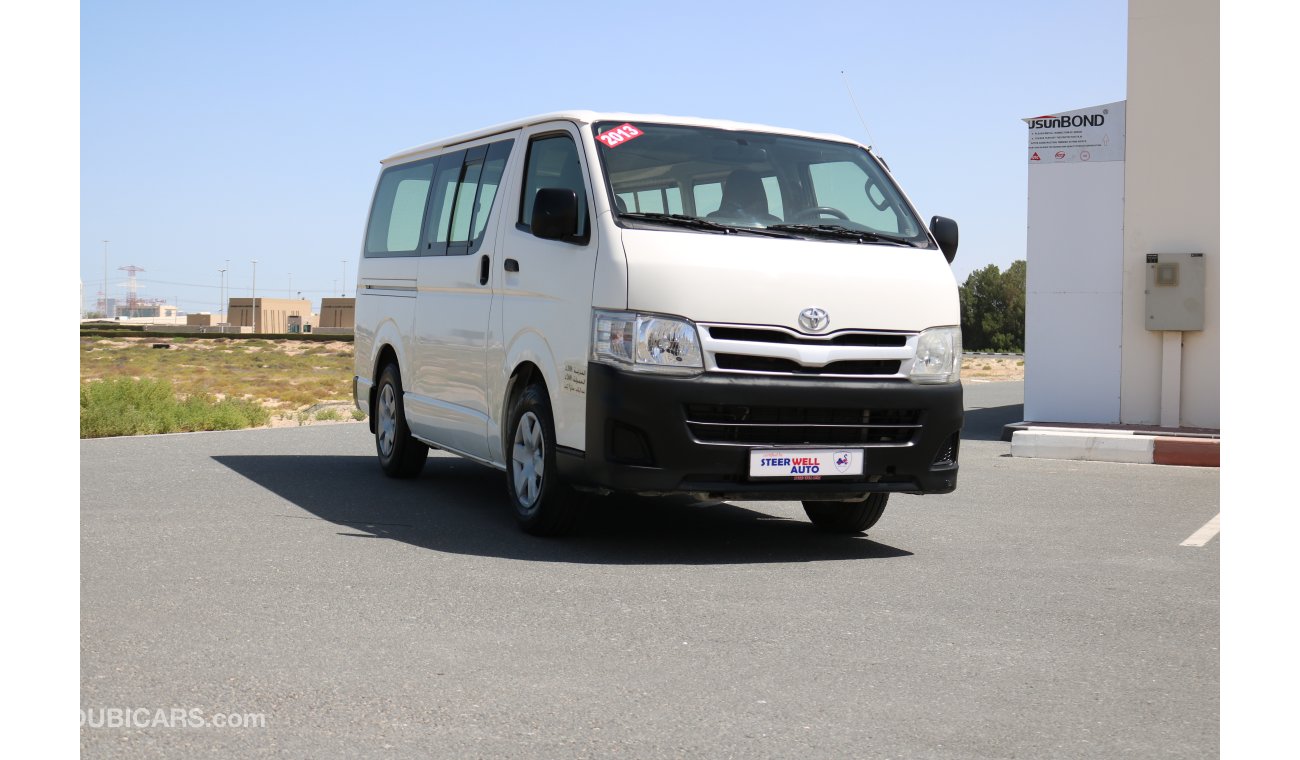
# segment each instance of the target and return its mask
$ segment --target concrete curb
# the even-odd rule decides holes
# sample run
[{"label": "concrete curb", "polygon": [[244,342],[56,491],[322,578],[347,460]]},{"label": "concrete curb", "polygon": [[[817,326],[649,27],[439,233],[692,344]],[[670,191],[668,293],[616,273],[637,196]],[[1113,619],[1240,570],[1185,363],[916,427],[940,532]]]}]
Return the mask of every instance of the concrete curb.
[{"label": "concrete curb", "polygon": [[1154,439],[1127,434],[1030,430],[1015,432],[1012,437],[1011,455],[1017,457],[1120,462],[1149,464],[1153,462]]},{"label": "concrete curb", "polygon": [[1057,428],[1035,429],[1014,431],[1011,440],[1011,456],[1018,457],[1148,464],[1219,467],[1219,440],[1215,439],[1154,436],[1132,431],[1072,430]]},{"label": "concrete curb", "polygon": [[1220,467],[1219,440],[1184,438],[1155,437],[1154,464],[1212,467]]}]

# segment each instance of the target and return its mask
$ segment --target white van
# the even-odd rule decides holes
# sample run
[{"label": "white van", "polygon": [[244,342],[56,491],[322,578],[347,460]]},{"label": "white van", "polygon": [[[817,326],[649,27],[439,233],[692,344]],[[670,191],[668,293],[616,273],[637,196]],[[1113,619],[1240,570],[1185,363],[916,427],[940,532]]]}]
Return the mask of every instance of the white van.
[{"label": "white van", "polygon": [[955,222],[935,216],[927,229],[883,162],[866,147],[845,137],[706,119],[574,111],[533,117],[405,150],[382,161],[359,266],[356,312],[356,403],[369,417],[382,470],[393,478],[417,476],[432,446],[504,471],[510,502],[524,531],[552,535],[570,526],[583,493],[690,494],[705,500],[801,500],[812,523],[829,531],[860,532],[878,521],[890,492],[947,493],[956,487],[962,408],[959,303],[950,263],[959,239]]}]

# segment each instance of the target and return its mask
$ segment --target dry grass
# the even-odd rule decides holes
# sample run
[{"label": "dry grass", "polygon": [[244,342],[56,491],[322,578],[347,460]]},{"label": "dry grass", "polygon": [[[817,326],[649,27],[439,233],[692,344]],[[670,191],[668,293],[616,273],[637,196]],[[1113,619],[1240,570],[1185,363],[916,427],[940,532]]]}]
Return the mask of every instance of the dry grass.
[{"label": "dry grass", "polygon": [[[289,340],[189,338],[122,338],[82,338],[81,343],[81,379],[83,383],[123,378],[168,380],[179,397],[203,396],[253,401],[271,412],[295,412],[316,404],[331,402],[352,403],[353,345],[348,342],[307,343]],[[154,344],[168,344],[168,349],[153,348]]]},{"label": "dry grass", "polygon": [[1008,357],[964,356],[963,360],[961,376],[964,381],[979,382],[987,382],[1024,380],[1024,360],[1019,358]]}]

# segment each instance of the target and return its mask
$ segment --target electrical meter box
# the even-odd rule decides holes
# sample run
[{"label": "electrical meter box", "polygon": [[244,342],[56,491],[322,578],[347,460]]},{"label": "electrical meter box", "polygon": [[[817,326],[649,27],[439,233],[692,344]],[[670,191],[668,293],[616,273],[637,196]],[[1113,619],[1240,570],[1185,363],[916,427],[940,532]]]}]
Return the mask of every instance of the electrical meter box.
[{"label": "electrical meter box", "polygon": [[1204,253],[1162,253],[1146,255],[1146,329],[1158,331],[1195,331],[1204,329],[1204,310],[1206,278]]}]

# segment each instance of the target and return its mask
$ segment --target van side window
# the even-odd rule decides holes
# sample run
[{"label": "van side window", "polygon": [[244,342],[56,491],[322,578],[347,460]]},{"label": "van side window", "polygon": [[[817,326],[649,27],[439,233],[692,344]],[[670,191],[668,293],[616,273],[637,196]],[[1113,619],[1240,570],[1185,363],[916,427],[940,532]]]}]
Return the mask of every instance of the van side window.
[{"label": "van side window", "polygon": [[479,149],[471,149],[462,167],[456,193],[451,220],[448,253],[452,255],[468,253],[469,234],[480,178],[483,168],[485,150]]},{"label": "van side window", "polygon": [[586,238],[588,225],[587,200],[576,144],[568,134],[539,137],[531,141],[526,165],[523,192],[521,199],[521,213],[518,223],[522,228],[530,228],[533,207],[538,190],[549,187],[569,188],[576,192],[579,206],[577,238]]},{"label": "van side window", "polygon": [[430,221],[426,236],[425,255],[463,255],[476,252],[481,245],[501,178],[514,141],[504,140],[485,146],[480,146],[443,155],[439,162],[430,203]]},{"label": "van side window", "polygon": [[680,188],[673,186],[664,186],[651,189],[623,192],[616,195],[616,204],[622,204],[618,209],[620,213],[632,212],[645,213],[660,213],[679,214],[683,213],[682,196]]},{"label": "van side window", "polygon": [[365,256],[370,257],[413,255],[417,253],[434,166],[433,160],[389,168],[381,177],[373,203],[366,236]]},{"label": "van side window", "polygon": [[783,202],[779,181],[775,175],[762,177],[762,182],[768,202],[769,213],[784,219]]},{"label": "van side window", "polygon": [[693,189],[693,193],[695,208],[695,215],[702,217],[719,209],[721,204],[722,194],[722,184],[718,181],[695,185]]},{"label": "van side window", "polygon": [[674,186],[666,188],[665,193],[667,201],[669,213],[678,214],[684,213],[680,188]]},{"label": "van side window", "polygon": [[482,147],[471,149],[467,152],[463,171],[458,185],[451,227],[448,253],[452,255],[474,253],[481,246],[507,160],[513,145],[513,140],[504,140]]},{"label": "van side window", "polygon": [[441,156],[438,160],[429,206],[430,210],[424,255],[445,255],[450,229],[455,194],[466,151],[458,151]]},{"label": "van side window", "polygon": [[476,249],[483,239],[487,224],[504,171],[506,163],[513,147],[513,140],[505,140],[489,146],[478,190],[478,196],[475,206],[475,212],[472,223],[473,248]]}]

